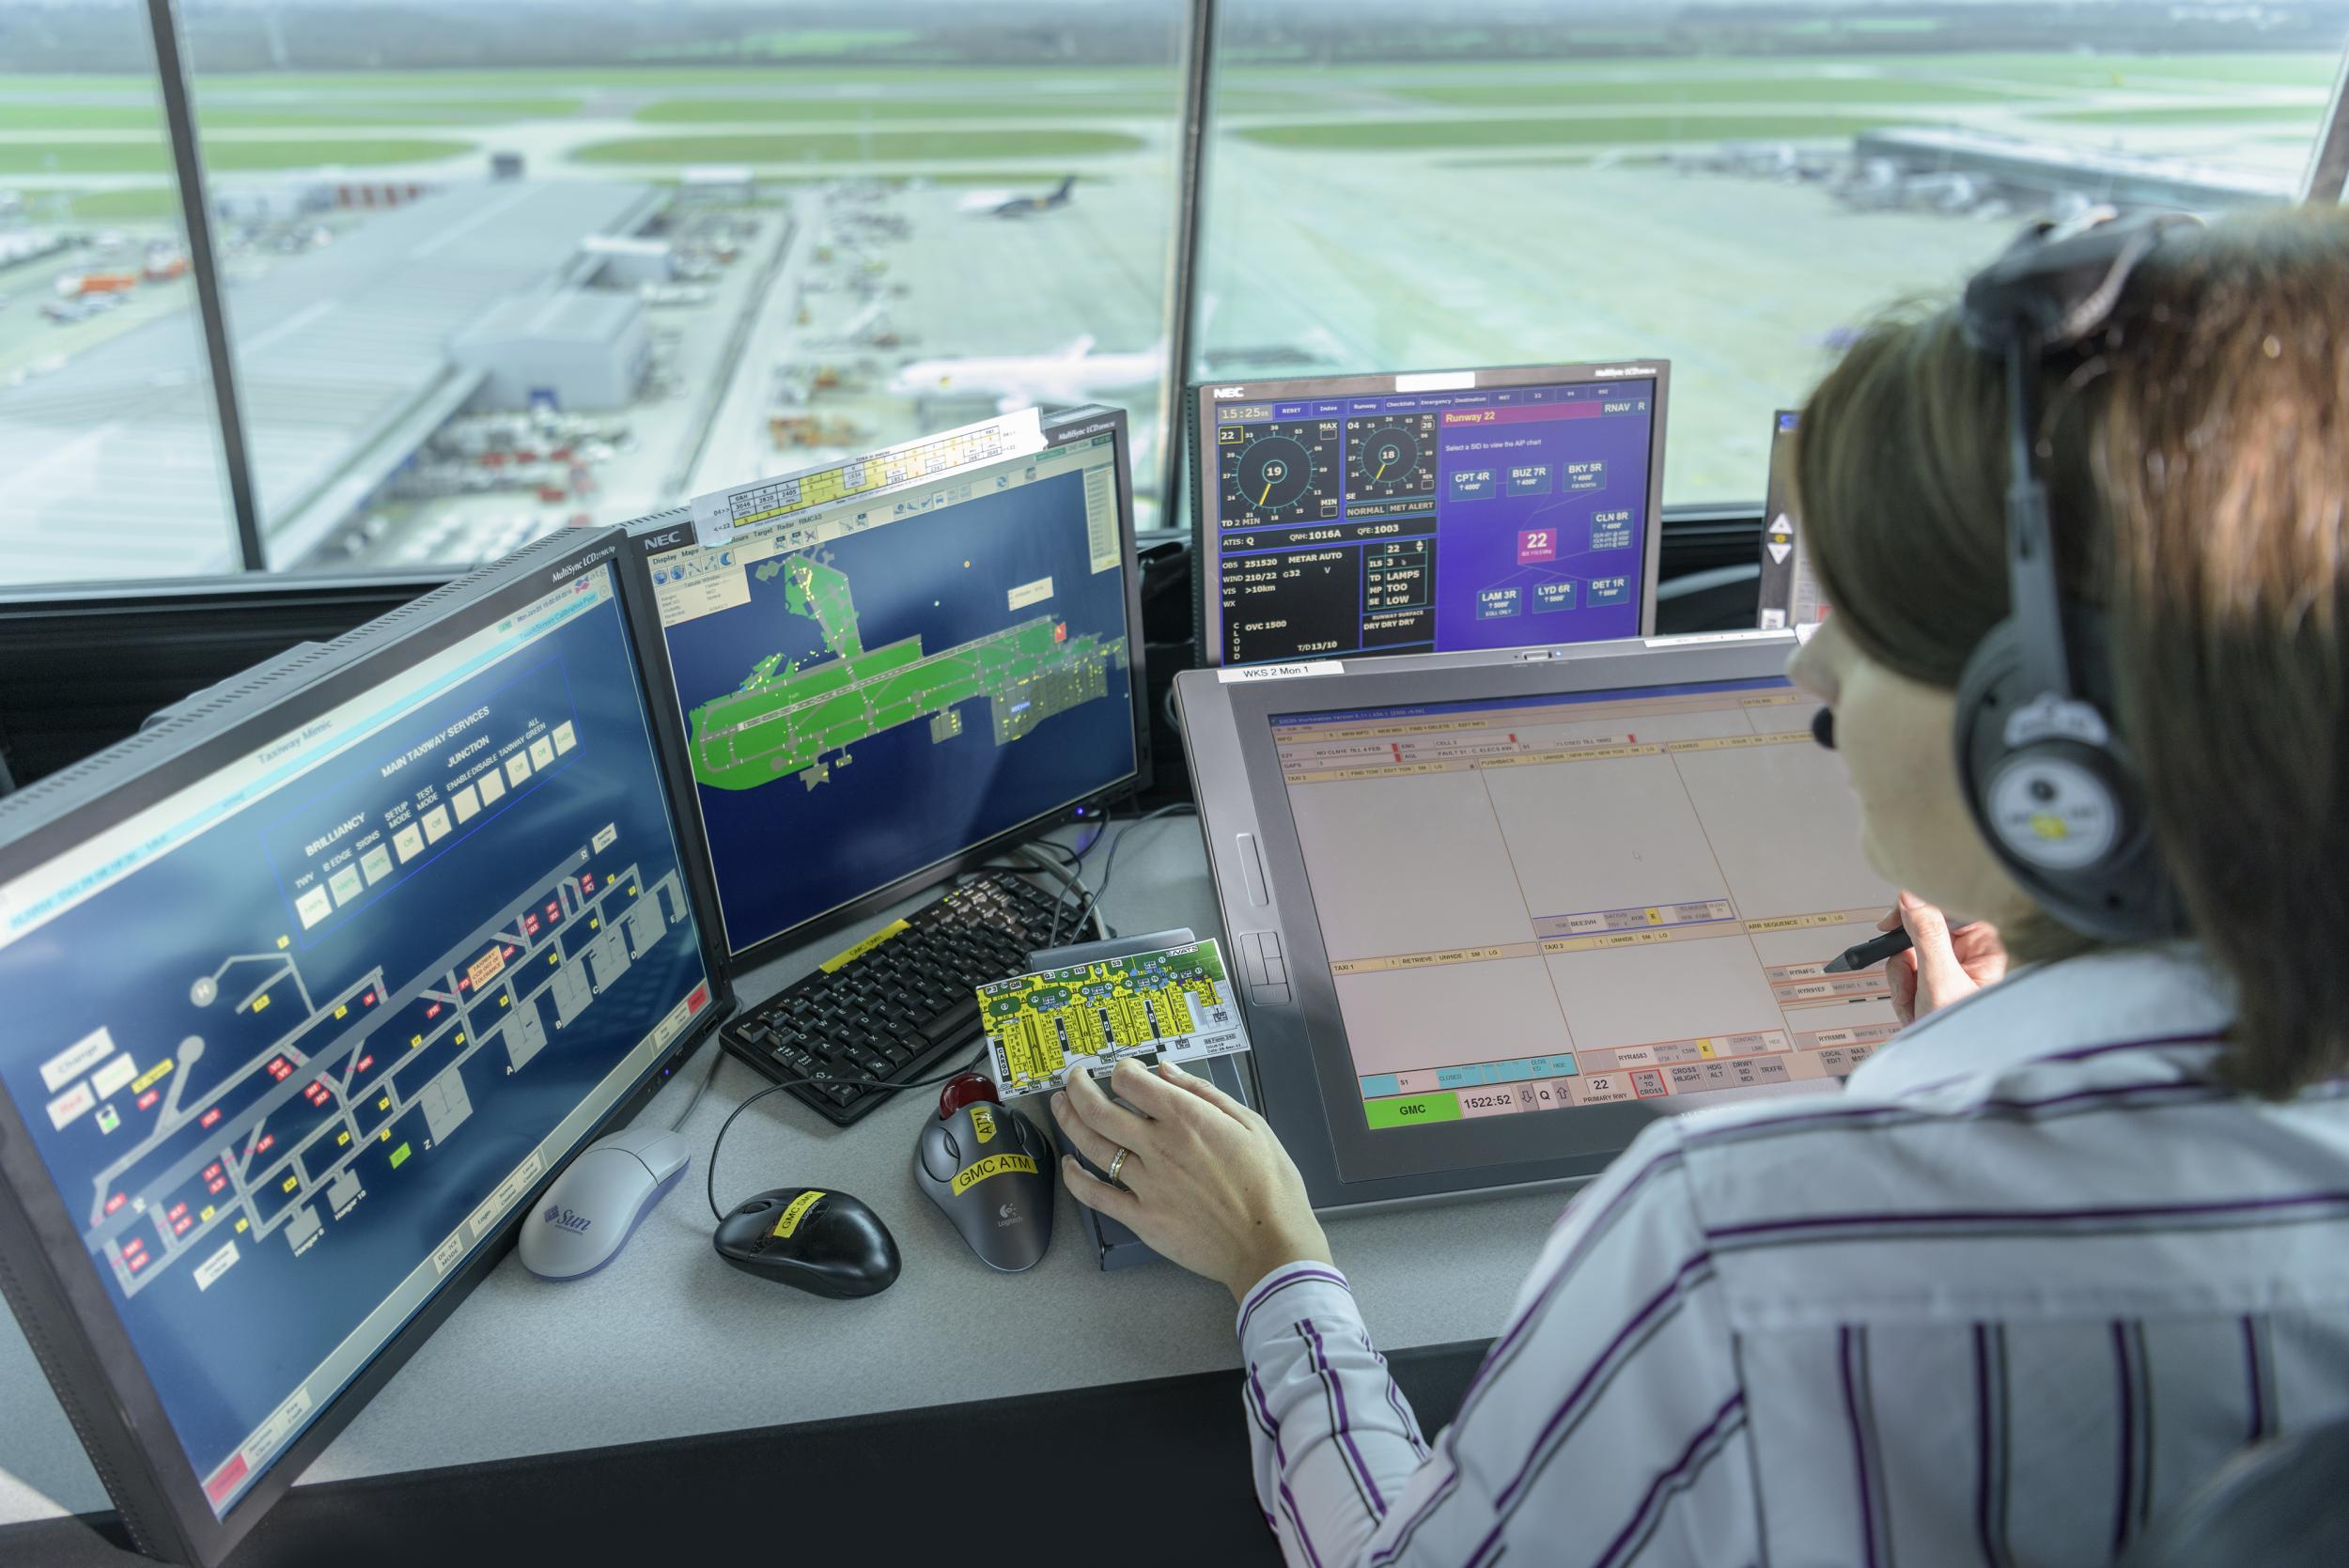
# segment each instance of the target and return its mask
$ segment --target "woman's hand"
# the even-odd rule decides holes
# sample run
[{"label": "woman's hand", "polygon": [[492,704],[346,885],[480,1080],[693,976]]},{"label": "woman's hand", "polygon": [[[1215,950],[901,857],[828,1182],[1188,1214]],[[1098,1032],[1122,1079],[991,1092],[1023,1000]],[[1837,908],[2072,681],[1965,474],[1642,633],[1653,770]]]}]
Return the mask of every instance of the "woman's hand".
[{"label": "woman's hand", "polygon": [[1980,920],[1951,930],[1942,910],[1902,890],[1895,907],[1876,924],[1882,932],[1905,925],[1915,945],[1887,961],[1886,971],[1895,1012],[1903,1025],[2004,977],[2009,962],[1996,927]]},{"label": "woman's hand", "polygon": [[1095,1178],[1072,1157],[1062,1160],[1064,1176],[1077,1201],[1125,1224],[1152,1249],[1187,1269],[1227,1285],[1237,1301],[1269,1270],[1293,1260],[1330,1261],[1327,1239],[1311,1209],[1300,1175],[1262,1117],[1210,1083],[1166,1063],[1154,1072],[1122,1059],[1113,1066],[1110,1084],[1125,1105],[1116,1104],[1083,1070],[1070,1073],[1066,1089],[1051,1095],[1054,1115],[1076,1147],[1099,1169],[1107,1171],[1120,1146],[1129,1151],[1118,1173],[1125,1191]]}]

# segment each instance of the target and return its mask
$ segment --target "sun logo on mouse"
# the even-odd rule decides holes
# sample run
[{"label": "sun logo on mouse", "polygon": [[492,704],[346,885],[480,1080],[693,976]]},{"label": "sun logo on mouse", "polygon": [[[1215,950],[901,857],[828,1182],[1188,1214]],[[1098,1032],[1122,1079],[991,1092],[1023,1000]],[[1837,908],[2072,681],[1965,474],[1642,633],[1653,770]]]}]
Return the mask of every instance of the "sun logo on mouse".
[{"label": "sun logo on mouse", "polygon": [[560,1218],[560,1210],[558,1206],[551,1205],[541,1216],[546,1222],[552,1223],[558,1221]]}]

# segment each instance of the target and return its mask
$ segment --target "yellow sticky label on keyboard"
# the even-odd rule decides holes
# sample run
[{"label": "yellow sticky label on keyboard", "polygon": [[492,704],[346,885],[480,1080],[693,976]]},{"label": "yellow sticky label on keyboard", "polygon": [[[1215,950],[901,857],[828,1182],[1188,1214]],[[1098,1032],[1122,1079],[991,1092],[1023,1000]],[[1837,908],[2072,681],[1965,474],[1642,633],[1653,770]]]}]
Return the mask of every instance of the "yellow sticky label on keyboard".
[{"label": "yellow sticky label on keyboard", "polygon": [[770,1233],[773,1237],[787,1238],[791,1236],[801,1220],[817,1203],[826,1195],[822,1190],[811,1190],[802,1193],[786,1205]]},{"label": "yellow sticky label on keyboard", "polygon": [[831,974],[879,946],[895,936],[910,928],[908,921],[900,919],[874,933],[826,960],[819,967],[822,973]]}]

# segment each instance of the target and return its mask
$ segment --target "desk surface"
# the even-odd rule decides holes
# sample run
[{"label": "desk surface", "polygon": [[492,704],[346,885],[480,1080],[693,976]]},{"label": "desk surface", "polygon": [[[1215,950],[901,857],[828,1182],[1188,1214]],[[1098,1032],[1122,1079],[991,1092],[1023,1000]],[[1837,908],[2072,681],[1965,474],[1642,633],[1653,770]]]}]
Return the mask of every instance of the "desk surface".
[{"label": "desk surface", "polygon": [[[729,1056],[684,1129],[696,1163],[609,1267],[578,1282],[546,1283],[507,1256],[305,1474],[325,1481],[1235,1368],[1232,1303],[1221,1287],[1159,1263],[1105,1276],[1088,1258],[1073,1199],[1058,1192],[1052,1250],[1034,1272],[1002,1277],[984,1267],[916,1188],[909,1170],[914,1136],[935,1099],[910,1092],[848,1129],[834,1128],[787,1095],[772,1095],[735,1123],[718,1175],[721,1203],[775,1185],[816,1183],[863,1198],[892,1229],[905,1260],[899,1282],[868,1301],[826,1301],[737,1272],[714,1254],[702,1175],[709,1145],[727,1111],[765,1081]],[[1355,1281],[1373,1336],[1389,1349],[1492,1336],[1562,1203],[1550,1192],[1489,1200],[1463,1225],[1459,1209],[1411,1210],[1336,1219],[1328,1228],[1339,1262]],[[0,1317],[0,1525],[111,1506],[10,1315]],[[1108,915],[1121,930],[1220,929],[1194,820],[1177,817],[1137,826],[1121,852]],[[806,972],[862,931],[840,934],[755,970],[739,989],[758,999]],[[665,1124],[706,1071],[710,1042],[638,1118]]]}]

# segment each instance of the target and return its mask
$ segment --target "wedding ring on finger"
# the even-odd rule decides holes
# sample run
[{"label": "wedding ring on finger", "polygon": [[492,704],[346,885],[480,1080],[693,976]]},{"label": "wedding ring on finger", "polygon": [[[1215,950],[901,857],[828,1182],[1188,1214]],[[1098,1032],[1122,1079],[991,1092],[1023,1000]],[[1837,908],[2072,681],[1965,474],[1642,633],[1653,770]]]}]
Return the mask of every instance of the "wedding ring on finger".
[{"label": "wedding ring on finger", "polygon": [[1131,1151],[1124,1146],[1118,1146],[1107,1167],[1106,1177],[1109,1184],[1124,1189],[1125,1185],[1120,1178],[1121,1172]]}]

